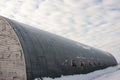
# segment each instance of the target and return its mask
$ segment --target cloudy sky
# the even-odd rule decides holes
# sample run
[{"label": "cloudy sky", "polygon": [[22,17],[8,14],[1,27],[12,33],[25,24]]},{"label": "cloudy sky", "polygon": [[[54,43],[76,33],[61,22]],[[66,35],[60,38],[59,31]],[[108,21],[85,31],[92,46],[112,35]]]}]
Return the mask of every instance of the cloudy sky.
[{"label": "cloudy sky", "polygon": [[10,18],[11,18],[20,22],[26,23],[27,24],[32,25],[40,29],[51,32],[64,37],[83,43],[112,53],[117,59],[120,63],[120,0],[0,0],[0,15]]}]

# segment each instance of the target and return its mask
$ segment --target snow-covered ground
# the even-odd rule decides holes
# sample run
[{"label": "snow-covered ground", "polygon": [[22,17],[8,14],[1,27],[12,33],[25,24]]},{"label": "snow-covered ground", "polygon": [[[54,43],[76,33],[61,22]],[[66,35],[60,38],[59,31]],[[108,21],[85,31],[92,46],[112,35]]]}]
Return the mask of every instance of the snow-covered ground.
[{"label": "snow-covered ground", "polygon": [[103,75],[102,76],[95,79],[96,80],[119,80],[120,78],[120,67],[114,72],[113,72]]},{"label": "snow-covered ground", "polygon": [[[95,47],[109,52],[113,54],[119,63],[120,63],[120,0],[0,0],[0,15],[28,24],[36,27],[43,30],[51,32],[76,41]],[[119,80],[118,77],[120,77],[120,72],[117,67],[112,67],[114,68],[109,68],[107,69],[94,72],[84,75],[64,76],[60,78],[54,79],[57,80],[105,80]],[[45,80],[52,80],[49,78],[45,78]]]},{"label": "snow-covered ground", "polygon": [[[120,78],[120,65],[118,65],[118,66],[106,68],[106,69],[96,71],[86,74],[77,75],[67,76],[63,76],[59,78],[51,79],[53,78],[43,78],[43,80],[119,80]],[[35,79],[38,80],[40,79]]]}]

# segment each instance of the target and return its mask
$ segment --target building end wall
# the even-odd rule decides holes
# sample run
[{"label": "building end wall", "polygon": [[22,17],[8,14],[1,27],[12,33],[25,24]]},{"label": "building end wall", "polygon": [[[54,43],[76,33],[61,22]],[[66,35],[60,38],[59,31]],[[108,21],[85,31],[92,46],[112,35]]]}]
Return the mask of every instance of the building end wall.
[{"label": "building end wall", "polygon": [[3,17],[0,17],[0,80],[26,80],[26,69],[24,56],[22,48],[18,38],[16,34],[12,28]]}]

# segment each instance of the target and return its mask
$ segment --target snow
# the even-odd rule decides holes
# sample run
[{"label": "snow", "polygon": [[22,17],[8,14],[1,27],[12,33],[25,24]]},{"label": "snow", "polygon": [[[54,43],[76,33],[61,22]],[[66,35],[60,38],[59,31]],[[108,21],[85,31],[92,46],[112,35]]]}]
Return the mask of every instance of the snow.
[{"label": "snow", "polygon": [[86,49],[90,50],[91,48],[91,47],[78,43],[76,43],[77,45],[85,49]]},{"label": "snow", "polygon": [[[28,24],[36,27],[37,28],[54,33],[61,36],[71,39],[96,48],[109,52],[113,55],[114,55],[118,62],[120,63],[120,0],[0,0],[0,15]],[[119,68],[116,67],[112,67],[114,68],[109,68],[107,69],[94,72],[84,75],[63,76],[61,78],[57,78],[54,80],[89,80],[115,80],[113,79],[118,80],[120,72],[119,70],[114,70]],[[45,80],[52,80],[49,78],[45,78]],[[89,47],[84,47],[85,49],[89,49]],[[108,72],[111,71],[113,72]]]},{"label": "snow", "polygon": [[[59,78],[53,78],[55,79],[49,78],[43,78],[43,80],[119,80],[120,74],[120,65],[118,65],[118,66],[106,68],[106,69],[96,71],[86,74],[75,75],[69,76],[63,76]],[[36,78],[36,80],[37,80],[37,79]]]},{"label": "snow", "polygon": [[94,80],[104,80],[102,79],[107,80],[119,80],[120,78],[120,67],[118,67],[118,69],[114,72],[106,74]]}]

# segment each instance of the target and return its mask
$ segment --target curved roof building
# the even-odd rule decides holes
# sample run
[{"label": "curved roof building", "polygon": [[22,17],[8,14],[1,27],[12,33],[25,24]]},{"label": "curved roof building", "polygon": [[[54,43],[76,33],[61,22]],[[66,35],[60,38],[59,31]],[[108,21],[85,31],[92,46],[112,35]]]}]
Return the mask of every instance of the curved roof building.
[{"label": "curved roof building", "polygon": [[118,64],[117,63],[115,59],[112,55],[107,52],[102,51],[85,45],[59,36],[40,30],[32,27],[28,25],[17,22],[13,20],[7,19],[9,18],[0,17],[0,80],[4,80],[2,79],[9,80],[33,80],[34,78],[41,77],[52,77],[52,78],[61,76],[62,75],[82,74],[90,72],[96,70],[105,68],[109,66],[113,66]]}]

